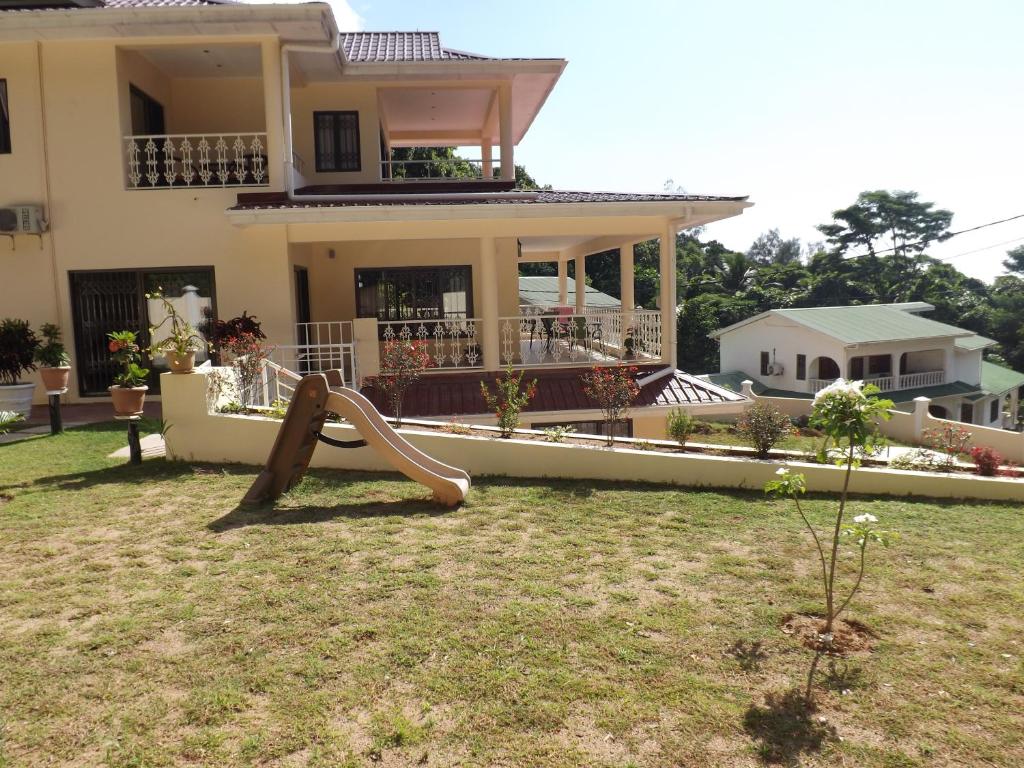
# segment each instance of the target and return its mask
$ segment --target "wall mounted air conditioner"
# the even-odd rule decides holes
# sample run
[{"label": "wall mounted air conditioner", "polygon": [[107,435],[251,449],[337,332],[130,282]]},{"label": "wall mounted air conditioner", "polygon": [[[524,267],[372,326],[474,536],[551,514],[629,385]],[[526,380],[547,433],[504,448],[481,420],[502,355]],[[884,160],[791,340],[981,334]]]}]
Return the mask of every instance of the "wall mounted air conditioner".
[{"label": "wall mounted air conditioner", "polygon": [[768,367],[768,373],[771,375],[779,376],[783,375],[784,371],[784,366],[780,363],[774,362],[776,363],[771,363]]},{"label": "wall mounted air conditioner", "polygon": [[40,235],[48,229],[48,224],[43,215],[43,210],[41,206],[29,205],[0,207],[0,234],[12,235],[21,234],[31,234]]}]

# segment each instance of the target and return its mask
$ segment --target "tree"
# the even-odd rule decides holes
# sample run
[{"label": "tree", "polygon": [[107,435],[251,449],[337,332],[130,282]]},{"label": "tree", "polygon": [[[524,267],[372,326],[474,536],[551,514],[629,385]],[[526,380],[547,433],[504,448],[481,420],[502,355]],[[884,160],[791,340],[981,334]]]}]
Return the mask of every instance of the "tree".
[{"label": "tree", "polygon": [[1024,277],[1024,245],[1015,248],[1007,252],[1007,259],[1003,260],[1003,265],[1007,272],[1019,275]]},{"label": "tree", "polygon": [[909,253],[921,253],[933,242],[940,242],[950,237],[949,227],[953,214],[946,209],[934,209],[934,203],[918,201],[917,192],[877,190],[860,193],[855,203],[847,208],[837,210],[832,213],[833,223],[817,226],[835,252],[843,254],[853,247],[865,248],[870,256],[876,256],[876,242],[886,237],[891,243],[890,249],[894,254],[905,256]]},{"label": "tree", "polygon": [[747,251],[747,256],[750,260],[759,265],[780,264],[786,264],[800,261],[801,245],[799,238],[784,240],[776,227],[759,236]]}]

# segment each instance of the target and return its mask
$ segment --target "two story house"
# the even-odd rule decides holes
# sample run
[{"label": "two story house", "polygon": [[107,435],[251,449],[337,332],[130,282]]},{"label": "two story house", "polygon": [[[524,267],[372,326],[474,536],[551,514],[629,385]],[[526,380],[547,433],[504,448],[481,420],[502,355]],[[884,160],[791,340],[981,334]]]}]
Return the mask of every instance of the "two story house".
[{"label": "two story house", "polygon": [[755,393],[768,396],[808,398],[840,377],[874,383],[886,397],[903,409],[916,397],[930,397],[932,416],[985,426],[1016,428],[1019,392],[1024,382],[1024,375],[983,359],[983,350],[997,343],[975,333],[921,316],[935,307],[922,301],[896,304],[783,309],[770,310],[712,333],[720,341],[720,373],[708,377],[711,381],[736,387],[743,379],[753,380]]},{"label": "two story house", "polygon": [[[430,347],[435,376],[469,375],[472,382],[509,366],[555,372],[540,421],[559,421],[558,410],[579,409],[579,399],[560,397],[567,369],[632,361],[640,367],[650,412],[691,401],[695,407],[736,404],[733,394],[675,372],[675,246],[677,232],[739,214],[749,204],[744,197],[519,189],[515,177],[515,152],[567,66],[565,59],[495,57],[448,48],[435,32],[339,32],[328,4],[256,5],[216,0],[17,0],[0,7],[0,208],[12,211],[0,242],[0,315],[61,324],[70,345],[74,370],[69,401],[106,396],[112,373],[105,334],[116,329],[144,330],[155,319],[145,293],[157,289],[209,319],[252,313],[260,319],[280,363],[300,371],[341,366],[354,387],[378,372],[381,345],[394,338],[418,338]],[[618,248],[621,254],[620,312],[595,312],[586,302],[586,256]],[[521,310],[517,267],[524,261],[558,262],[559,303],[547,313]],[[659,310],[636,309],[633,299],[633,245],[656,237],[661,243]],[[470,147],[478,152],[454,179],[451,163],[410,159],[409,148]],[[476,402],[430,408],[459,414],[482,407]],[[568,261],[574,261],[576,281],[568,294]],[[164,361],[148,361],[158,374]]]}]

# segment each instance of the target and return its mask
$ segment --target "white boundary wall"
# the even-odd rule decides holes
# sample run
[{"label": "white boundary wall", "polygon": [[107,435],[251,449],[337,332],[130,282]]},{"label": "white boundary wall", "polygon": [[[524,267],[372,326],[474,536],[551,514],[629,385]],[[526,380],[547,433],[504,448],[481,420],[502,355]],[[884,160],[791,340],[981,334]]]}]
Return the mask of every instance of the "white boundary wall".
[{"label": "white boundary wall", "polygon": [[[472,475],[495,475],[530,478],[555,478],[645,482],[698,487],[761,489],[775,475],[780,463],[753,459],[686,453],[661,453],[622,447],[614,450],[573,444],[459,435],[403,429],[402,436],[437,460],[465,469]],[[264,417],[223,415],[210,412],[207,400],[207,369],[188,375],[164,374],[161,380],[164,420],[172,427],[166,434],[168,459],[223,463],[264,464],[282,422]],[[1024,501],[1024,480],[864,468],[854,471],[851,488],[854,492],[898,496],[916,495],[934,497]],[[336,449],[322,444],[314,453],[312,466],[342,469],[380,471],[393,469],[370,448]],[[834,466],[809,463],[787,462],[793,469],[804,473],[811,491],[838,491],[842,488],[844,470]],[[357,432],[349,425],[328,424],[323,431],[331,437],[343,440],[357,439]]]}]

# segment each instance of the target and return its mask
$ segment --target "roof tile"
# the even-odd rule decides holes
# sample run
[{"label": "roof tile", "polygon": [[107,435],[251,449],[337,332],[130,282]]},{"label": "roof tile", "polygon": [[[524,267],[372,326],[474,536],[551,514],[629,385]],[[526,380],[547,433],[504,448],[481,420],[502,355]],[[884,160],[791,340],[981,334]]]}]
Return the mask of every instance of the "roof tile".
[{"label": "roof tile", "polygon": [[341,34],[341,46],[347,60],[354,62],[411,62],[455,60],[487,60],[491,57],[446,48],[442,46],[437,32],[421,32],[392,31],[388,32],[350,32]]}]

